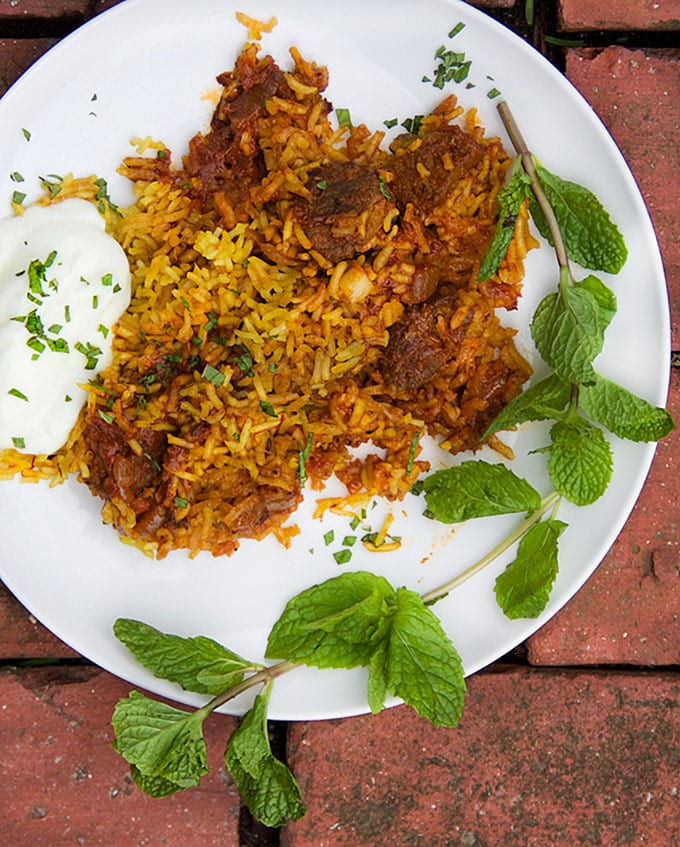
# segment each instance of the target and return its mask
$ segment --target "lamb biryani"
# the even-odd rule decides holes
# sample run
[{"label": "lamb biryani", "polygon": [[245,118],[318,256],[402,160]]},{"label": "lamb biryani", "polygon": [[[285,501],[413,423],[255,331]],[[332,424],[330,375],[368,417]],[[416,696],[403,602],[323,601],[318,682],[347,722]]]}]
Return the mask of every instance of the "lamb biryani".
[{"label": "lamb biryani", "polygon": [[[89,382],[88,400],[66,444],[53,456],[32,456],[9,449],[0,454],[2,475],[59,482],[73,475],[103,501],[102,517],[127,540],[160,559],[176,548],[230,555],[244,538],[261,538],[272,532],[286,545],[297,530],[289,519],[301,501],[303,488],[321,489],[332,474],[344,484],[349,497],[363,493],[399,501],[429,465],[419,458],[421,437],[430,435],[449,453],[479,448],[487,425],[529,378],[530,369],[496,311],[515,308],[520,295],[524,256],[533,245],[526,209],[520,212],[507,256],[491,279],[479,283],[476,274],[497,222],[497,197],[510,162],[499,138],[487,138],[474,110],[464,112],[451,95],[387,145],[384,131],[355,126],[324,97],[329,72],[291,49],[291,70],[283,69],[255,43],[247,43],[232,69],[218,76],[219,98],[208,129],[193,136],[180,162],[161,142],[137,140],[135,155],[125,159],[120,170],[132,183],[135,202],[127,209],[104,205],[107,229],[126,250],[132,274],[132,300],[113,332],[113,363]],[[101,198],[101,180],[68,177],[41,204],[59,202],[66,197]]]}]

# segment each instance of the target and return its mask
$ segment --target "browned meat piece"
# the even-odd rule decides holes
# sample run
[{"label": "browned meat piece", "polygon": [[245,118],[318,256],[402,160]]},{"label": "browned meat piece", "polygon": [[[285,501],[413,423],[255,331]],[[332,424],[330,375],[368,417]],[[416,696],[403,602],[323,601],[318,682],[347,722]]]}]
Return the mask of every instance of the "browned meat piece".
[{"label": "browned meat piece", "polygon": [[402,319],[390,329],[390,340],[380,361],[379,367],[385,381],[396,390],[412,393],[422,386],[445,365],[450,355],[437,332],[437,321],[442,316],[450,316],[451,310],[450,299],[445,296],[409,307]]},{"label": "browned meat piece", "polygon": [[225,86],[221,100],[213,115],[210,131],[205,135],[199,134],[190,140],[188,154],[184,159],[185,174],[198,180],[201,186],[199,196],[205,202],[213,195],[214,202],[229,226],[244,218],[243,207],[247,204],[251,187],[259,183],[266,173],[263,157],[257,142],[258,121],[263,117],[266,100],[284,87],[288,90],[284,75],[274,62],[270,60],[248,68],[248,72],[242,72],[237,82],[237,72],[222,74],[217,80]]},{"label": "browned meat piece", "polygon": [[156,480],[160,473],[160,466],[166,446],[166,438],[163,432],[141,428],[136,436],[143,449],[143,456],[138,456],[129,447],[124,433],[115,424],[109,424],[96,415],[90,415],[85,427],[85,438],[93,454],[90,463],[90,477],[87,482],[92,491],[105,499],[118,496],[137,513],[146,511],[150,504],[143,496],[144,491]]},{"label": "browned meat piece", "polygon": [[451,125],[442,130],[437,130],[426,134],[418,147],[395,157],[391,166],[394,177],[390,185],[390,191],[394,193],[398,205],[402,208],[408,203],[413,203],[421,213],[431,212],[443,202],[463,175],[482,159],[483,147],[457,125]]},{"label": "browned meat piece", "polygon": [[349,161],[330,162],[309,172],[308,186],[311,195],[309,199],[297,197],[292,200],[295,215],[314,248],[330,262],[336,263],[372,248],[377,243],[386,215],[395,208],[388,192],[382,187],[379,174],[370,167]]},{"label": "browned meat piece", "polygon": [[229,529],[237,536],[256,538],[261,535],[263,526],[268,525],[272,518],[279,518],[281,523],[297,506],[300,501],[301,497],[298,491],[288,491],[267,486],[259,486],[254,492],[242,498],[235,504],[230,516]]}]

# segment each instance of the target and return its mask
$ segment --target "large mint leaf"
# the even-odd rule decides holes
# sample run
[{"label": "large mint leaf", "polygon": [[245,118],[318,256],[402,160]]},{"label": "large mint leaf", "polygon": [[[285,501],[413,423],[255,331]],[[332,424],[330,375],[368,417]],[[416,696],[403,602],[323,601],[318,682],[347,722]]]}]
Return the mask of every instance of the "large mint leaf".
[{"label": "large mint leaf", "polygon": [[567,406],[570,400],[571,392],[571,384],[554,373],[552,373],[511,400],[492,422],[484,434],[485,438],[498,431],[508,429],[525,422],[557,419]]},{"label": "large mint leaf", "polygon": [[666,409],[656,407],[617,384],[596,373],[596,378],[591,384],[582,386],[579,392],[580,407],[585,415],[604,426],[611,432],[622,438],[638,442],[647,442],[656,441],[668,435],[674,427],[672,417]]},{"label": "large mint leaf", "polygon": [[596,374],[591,364],[603,348],[605,331],[616,311],[616,302],[613,293],[596,277],[590,276],[572,286],[560,284],[558,291],[545,297],[536,310],[531,325],[531,333],[538,350],[543,358],[563,380],[576,383],[586,383],[594,380]]},{"label": "large mint leaf", "polygon": [[[621,233],[595,195],[588,189],[576,183],[562,179],[537,163],[537,175],[558,222],[569,258],[585,268],[616,274],[621,270],[627,258],[627,249]],[[531,214],[541,234],[552,243],[550,232],[540,207],[532,194],[530,202]]]},{"label": "large mint leaf", "polygon": [[611,448],[602,431],[597,427],[582,418],[571,421],[559,422],[551,429],[552,444],[549,451],[548,470],[552,482],[558,492],[577,505],[584,506],[594,502],[604,494],[611,478],[613,463]]},{"label": "large mint leaf", "polygon": [[541,495],[528,483],[501,464],[491,464],[480,460],[464,462],[457,466],[436,472],[426,477],[423,483],[427,508],[434,518],[445,523],[461,522],[473,518],[535,510],[541,505]]},{"label": "large mint leaf", "polygon": [[187,690],[216,695],[242,680],[244,671],[252,669],[252,664],[210,638],[200,636],[187,638],[162,632],[145,623],[130,619],[119,618],[114,624],[113,630],[115,635],[128,649],[137,660],[158,677],[177,683]]},{"label": "large mint leaf", "polygon": [[348,668],[367,665],[376,647],[385,636],[394,606],[394,590],[385,578],[366,572],[359,571],[338,576],[305,590],[290,600],[270,632],[266,652],[268,658],[286,659],[322,668]]},{"label": "large mint leaf", "polygon": [[495,591],[497,602],[508,618],[512,619],[537,617],[545,608],[558,572],[558,539],[567,524],[555,519],[548,519],[532,526],[523,537],[518,545],[517,556],[498,577],[495,583]]},{"label": "large mint leaf", "polygon": [[424,603],[419,595],[407,588],[399,588],[396,593],[397,607],[392,622],[385,659],[385,671],[387,690],[415,709],[419,715],[426,718],[436,726],[455,727],[459,722],[463,707],[465,692],[464,674],[461,660],[453,645],[445,634],[437,617]]},{"label": "large mint leaf", "polygon": [[202,734],[202,724],[207,713],[200,710],[188,713],[147,697],[136,691],[131,691],[129,696],[116,704],[112,718],[115,735],[113,747],[128,763],[135,766],[144,778],[140,786],[156,777],[167,790],[172,783],[180,789],[198,784],[201,776],[207,772],[205,743]]},{"label": "large mint leaf", "polygon": [[294,776],[284,763],[274,757],[269,743],[267,723],[267,709],[271,688],[271,683],[263,693],[256,697],[254,703],[230,737],[225,752],[225,763],[240,794],[254,818],[269,827],[281,827],[302,817],[306,810],[302,802],[300,789]]},{"label": "large mint leaf", "polygon": [[480,265],[477,277],[478,281],[485,281],[495,273],[505,256],[515,228],[517,217],[523,203],[530,193],[530,182],[528,177],[517,161],[517,165],[507,186],[500,190],[497,195],[498,207],[498,219],[494,234]]}]

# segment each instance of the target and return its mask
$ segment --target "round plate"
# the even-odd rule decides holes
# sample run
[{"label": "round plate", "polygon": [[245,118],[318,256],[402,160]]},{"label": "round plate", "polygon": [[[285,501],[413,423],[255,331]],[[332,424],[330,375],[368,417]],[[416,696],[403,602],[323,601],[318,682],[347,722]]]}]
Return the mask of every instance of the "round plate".
[{"label": "round plate", "polygon": [[[638,189],[619,151],[588,105],[556,69],[519,38],[483,14],[456,0],[341,0],[320,4],[315,0],[128,0],[79,29],[39,60],[0,101],[0,195],[8,199],[18,187],[9,174],[22,173],[28,202],[39,193],[39,176],[68,173],[106,177],[114,202],[125,204],[132,195],[115,168],[130,151],[129,138],[150,136],[166,141],[178,161],[192,135],[208,126],[218,73],[231,68],[247,34],[234,15],[244,5],[249,15],[265,20],[277,14],[278,26],[263,39],[263,48],[288,67],[288,47],[295,44],[305,57],[330,67],[328,96],[336,107],[349,108],[354,122],[381,129],[384,120],[425,113],[450,91],[467,107],[475,106],[490,134],[502,133],[493,88],[507,100],[530,146],[547,168],[590,187],[613,213],[631,253],[617,278],[600,277],[617,293],[619,309],[596,367],[653,403],[663,406],[667,390],[670,330],[664,276],[654,233]],[[44,625],[85,657],[133,684],[188,704],[203,700],[145,672],[115,639],[110,628],[117,617],[134,617],[170,633],[210,636],[250,659],[261,660],[270,628],[291,596],[309,586],[348,570],[368,569],[422,593],[438,586],[477,560],[508,532],[517,518],[483,519],[453,529],[422,517],[423,500],[410,495],[397,506],[377,503],[366,519],[376,530],[389,507],[394,515],[393,532],[404,539],[397,553],[373,554],[355,549],[351,562],[338,567],[332,555],[340,543],[325,545],[324,536],[332,527],[338,540],[348,533],[349,519],[330,515],[322,521],[310,517],[318,494],[309,491],[295,521],[302,530],[287,550],[272,539],[244,543],[231,558],[176,554],[156,563],[120,542],[114,530],[101,524],[100,502],[74,480],[53,489],[11,481],[0,484],[3,543],[0,574],[8,587]],[[508,621],[496,605],[492,586],[505,561],[496,562],[437,604],[436,611],[470,674],[487,665],[528,637],[577,591],[605,554],[631,511],[651,462],[654,446],[613,441],[616,465],[609,491],[595,505],[582,509],[563,504],[558,516],[569,524],[560,541],[560,572],[545,614],[535,620]],[[367,711],[365,672],[300,669],[275,682],[269,717],[284,720],[342,717]],[[556,285],[556,264],[549,246],[529,255],[522,306],[502,320],[519,328],[519,344],[541,373],[526,327],[537,302]],[[544,456],[529,453],[547,442],[545,426],[529,425],[509,438],[517,454],[513,468],[546,494],[549,489]],[[422,78],[432,77],[440,44],[471,61],[467,80],[438,89]],[[224,710],[240,714],[250,702],[246,695]],[[465,27],[448,36],[459,22]]]}]

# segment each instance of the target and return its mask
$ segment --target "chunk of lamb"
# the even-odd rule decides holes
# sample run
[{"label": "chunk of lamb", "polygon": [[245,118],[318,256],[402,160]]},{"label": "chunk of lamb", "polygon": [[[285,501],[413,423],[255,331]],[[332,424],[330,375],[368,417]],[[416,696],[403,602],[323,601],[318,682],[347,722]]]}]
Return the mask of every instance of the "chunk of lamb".
[{"label": "chunk of lamb", "polygon": [[424,135],[420,144],[414,149],[396,154],[391,165],[393,179],[390,183],[390,190],[396,198],[397,205],[402,208],[408,203],[412,203],[420,213],[428,215],[446,200],[462,177],[481,161],[484,148],[473,138],[455,124],[440,130],[435,130]]},{"label": "chunk of lamb", "polygon": [[380,175],[370,167],[349,161],[341,161],[325,164],[309,172],[309,198],[296,197],[291,201],[294,215],[315,250],[330,262],[334,263],[351,258],[357,253],[371,249],[379,242],[385,219],[394,209],[394,204],[381,182]]}]

